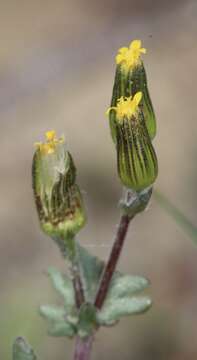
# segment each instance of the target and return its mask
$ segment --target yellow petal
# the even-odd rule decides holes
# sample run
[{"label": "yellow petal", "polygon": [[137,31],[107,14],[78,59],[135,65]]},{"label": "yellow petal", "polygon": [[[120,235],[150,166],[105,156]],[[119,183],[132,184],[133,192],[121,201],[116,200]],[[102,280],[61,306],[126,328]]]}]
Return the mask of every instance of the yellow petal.
[{"label": "yellow petal", "polygon": [[137,106],[138,106],[142,98],[142,92],[140,91],[136,93],[133,98],[133,102],[137,108]]},{"label": "yellow petal", "polygon": [[51,141],[55,139],[56,137],[56,132],[53,130],[49,130],[51,131],[47,131],[45,134],[47,141]]},{"label": "yellow petal", "polygon": [[50,130],[45,133],[46,138],[46,142],[42,143],[40,142],[36,142],[35,145],[42,153],[46,155],[51,154],[55,152],[57,146],[60,144],[64,143],[64,136],[62,136],[59,138],[56,137],[56,133],[54,130]]},{"label": "yellow petal", "polygon": [[137,50],[141,48],[141,40],[133,40],[130,45],[130,48],[133,50]]},{"label": "yellow petal", "polygon": [[125,59],[124,55],[120,54],[119,53],[116,57],[116,63],[119,64],[123,61],[125,60]]},{"label": "yellow petal", "polygon": [[146,54],[147,50],[145,48],[141,48],[140,51],[142,53]]},{"label": "yellow petal", "polygon": [[118,50],[118,51],[120,54],[124,54],[128,52],[128,47],[123,47]]}]

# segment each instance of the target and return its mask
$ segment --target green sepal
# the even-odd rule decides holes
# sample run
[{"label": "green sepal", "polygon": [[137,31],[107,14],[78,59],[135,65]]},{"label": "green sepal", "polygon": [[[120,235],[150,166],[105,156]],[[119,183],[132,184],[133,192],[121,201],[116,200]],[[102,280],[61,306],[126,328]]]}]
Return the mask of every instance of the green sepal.
[{"label": "green sepal", "polygon": [[142,60],[139,65],[134,68],[129,74],[128,81],[128,88],[126,96],[133,96],[136,92],[141,91],[142,91],[143,95],[142,100],[142,107],[146,125],[151,141],[155,137],[157,129],[156,126],[156,119],[155,114],[149,92],[147,84],[147,78],[145,69]]},{"label": "green sepal", "polygon": [[71,155],[65,148],[64,144],[60,143],[55,148],[54,153],[45,154],[39,149],[37,149],[33,158],[32,171],[32,181],[35,201],[41,227],[44,232],[51,237],[62,239],[66,239],[75,236],[84,225],[86,220],[82,196],[79,188],[75,181],[76,181],[76,169]]},{"label": "green sepal", "polygon": [[139,213],[145,210],[150,200],[152,193],[152,187],[149,187],[139,192],[132,191],[128,189],[126,189],[125,194],[123,198],[120,202],[120,207],[123,214],[127,215],[131,218],[132,218]]},{"label": "green sepal", "polygon": [[[115,78],[114,82],[112,95],[111,104],[110,106],[113,107],[117,106],[117,101],[121,96],[125,96],[125,85],[127,77],[121,70],[121,66],[119,65],[117,65],[116,69]],[[110,111],[109,114],[109,124],[110,122],[111,135],[114,142],[116,145],[117,140],[116,123],[116,116],[114,111]]]},{"label": "green sepal", "polygon": [[[156,133],[156,119],[154,111],[147,84],[147,78],[145,69],[142,61],[138,65],[131,70],[127,72],[121,65],[117,65],[111,103],[111,107],[117,106],[117,101],[121,96],[126,97],[134,96],[137,92],[141,91],[143,95],[142,98],[141,106],[143,113],[145,121],[146,126],[151,140],[155,137]],[[116,135],[115,116],[112,110],[109,115],[111,132],[114,141],[116,144]]]},{"label": "green sepal", "polygon": [[37,358],[32,347],[28,344],[24,338],[20,337],[16,338],[13,344],[13,348],[12,357],[13,360],[36,360]]},{"label": "green sepal", "polygon": [[158,174],[158,166],[157,157],[148,133],[147,129],[145,125],[144,118],[142,111],[139,111],[133,118],[129,119],[125,117],[122,122],[116,120],[117,142],[117,163],[118,173],[122,183],[126,187],[136,191],[140,191],[148,187],[154,183]]}]

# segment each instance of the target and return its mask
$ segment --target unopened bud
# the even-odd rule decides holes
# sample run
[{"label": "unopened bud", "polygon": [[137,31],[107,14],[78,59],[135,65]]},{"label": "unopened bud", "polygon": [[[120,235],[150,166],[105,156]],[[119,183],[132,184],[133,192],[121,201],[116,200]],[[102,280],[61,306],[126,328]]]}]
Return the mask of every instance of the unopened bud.
[{"label": "unopened bud", "polygon": [[115,139],[117,154],[117,161],[118,173],[122,183],[128,188],[136,191],[140,191],[148,187],[155,182],[158,172],[157,158],[148,132],[145,123],[143,112],[141,109],[141,104],[143,96],[142,92],[137,92],[132,99],[132,97],[121,97],[117,102],[117,106],[109,108],[107,112],[109,116],[113,112],[115,131]]}]

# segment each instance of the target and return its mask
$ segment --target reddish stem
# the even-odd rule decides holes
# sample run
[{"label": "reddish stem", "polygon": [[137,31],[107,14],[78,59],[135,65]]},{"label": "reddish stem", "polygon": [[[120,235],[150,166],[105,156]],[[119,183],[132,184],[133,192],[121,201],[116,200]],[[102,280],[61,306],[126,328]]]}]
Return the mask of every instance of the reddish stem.
[{"label": "reddish stem", "polygon": [[81,305],[85,302],[84,293],[80,276],[78,273],[74,273],[73,283],[75,294],[75,299],[77,308],[79,309]]},{"label": "reddish stem", "polygon": [[131,218],[127,215],[122,215],[120,221],[115,239],[109,258],[104,270],[99,287],[96,297],[94,305],[99,309],[101,309],[106,297],[111,280],[120,256],[121,251],[123,247],[124,242],[127,232]]},{"label": "reddish stem", "polygon": [[89,336],[89,337],[85,339],[81,339],[80,337],[77,337],[76,341],[76,345],[75,349],[74,358],[73,360],[89,360],[90,358],[90,354],[92,346],[93,340],[93,336]]}]

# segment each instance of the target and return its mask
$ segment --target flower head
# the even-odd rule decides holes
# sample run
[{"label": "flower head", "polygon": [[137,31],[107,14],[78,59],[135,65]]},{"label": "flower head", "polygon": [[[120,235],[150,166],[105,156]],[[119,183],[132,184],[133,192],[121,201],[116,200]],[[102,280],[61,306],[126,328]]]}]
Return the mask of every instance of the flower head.
[{"label": "flower head", "polygon": [[[118,53],[116,57],[116,62],[117,64],[111,102],[111,108],[118,107],[118,102],[122,104],[122,100],[126,98],[133,97],[136,93],[141,92],[143,93],[141,104],[141,108],[143,112],[145,121],[149,135],[152,141],[156,134],[156,119],[151,99],[149,94],[147,82],[147,78],[145,68],[142,60],[140,55],[146,53],[146,49],[142,47],[141,40],[135,40],[131,42],[130,47],[124,47],[120,48]],[[112,137],[115,143],[114,118],[116,114],[113,110],[110,114],[110,125]]]},{"label": "flower head", "polygon": [[54,130],[50,130],[45,133],[46,141],[47,142],[43,143],[39,142],[35,143],[35,146],[40,150],[42,154],[49,155],[47,154],[52,154],[54,153],[57,146],[58,145],[64,143],[64,138],[63,136],[58,139]]},{"label": "flower head", "polygon": [[111,107],[107,110],[107,113],[108,115],[111,110],[115,110],[116,112],[117,119],[120,121],[122,121],[125,117],[129,119],[137,113],[139,109],[139,104],[142,98],[142,92],[137,92],[132,99],[132,96],[128,97],[125,97],[121,96],[121,98],[117,100],[117,106]]},{"label": "flower head", "polygon": [[139,106],[139,105],[142,100],[142,92],[138,91],[133,97],[122,97],[117,100],[117,105],[109,108],[107,112],[110,121],[113,120],[113,127],[114,131],[113,135],[116,146],[117,156],[117,166],[120,179],[123,185],[135,191],[141,191],[153,184],[157,176],[158,170],[157,159],[146,125],[143,112],[143,108]]},{"label": "flower head", "polygon": [[64,141],[63,137],[57,138],[55,131],[53,130],[46,132],[46,143],[36,143],[37,148],[33,157],[32,174],[34,197],[40,221],[40,224],[44,232],[53,237],[66,239],[75,235],[84,225],[86,220],[81,192],[76,182],[76,169],[71,155],[65,147]]},{"label": "flower head", "polygon": [[130,45],[129,47],[124,47],[120,48],[116,57],[116,62],[118,66],[119,64],[123,66],[125,70],[130,70],[136,66],[140,63],[140,58],[141,54],[145,54],[146,53],[146,49],[141,47],[141,40],[133,40]]}]

